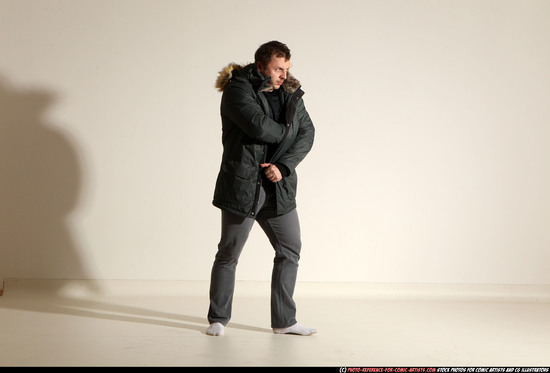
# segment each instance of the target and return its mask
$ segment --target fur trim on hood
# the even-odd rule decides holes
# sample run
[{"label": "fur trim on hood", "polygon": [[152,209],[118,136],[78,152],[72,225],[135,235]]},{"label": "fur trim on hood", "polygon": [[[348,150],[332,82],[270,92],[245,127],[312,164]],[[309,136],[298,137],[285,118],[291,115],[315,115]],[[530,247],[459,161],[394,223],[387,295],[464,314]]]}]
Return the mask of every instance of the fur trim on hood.
[{"label": "fur trim on hood", "polygon": [[[246,67],[248,65],[243,65],[234,63],[230,63],[220,71],[218,76],[216,80],[215,87],[218,91],[223,92],[225,88],[233,76],[233,73]],[[292,93],[296,91],[301,85],[299,81],[292,75],[289,72],[287,76],[282,85],[285,91]]]}]

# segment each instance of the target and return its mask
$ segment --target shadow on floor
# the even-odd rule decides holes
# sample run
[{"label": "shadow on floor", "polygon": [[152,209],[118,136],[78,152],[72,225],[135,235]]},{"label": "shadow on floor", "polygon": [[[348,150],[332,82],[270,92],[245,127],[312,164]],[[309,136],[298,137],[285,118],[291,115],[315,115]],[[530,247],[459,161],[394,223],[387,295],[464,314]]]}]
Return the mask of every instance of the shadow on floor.
[{"label": "shadow on floor", "polygon": [[[57,314],[135,323],[187,329],[205,334],[205,330],[208,325],[205,316],[201,317],[167,312],[132,306],[118,304],[90,299],[61,296],[54,292],[50,292],[43,289],[19,295],[10,296],[9,287],[0,298],[0,308],[15,309],[33,312]],[[230,322],[229,327],[237,329],[266,333],[272,333],[271,329]]]}]

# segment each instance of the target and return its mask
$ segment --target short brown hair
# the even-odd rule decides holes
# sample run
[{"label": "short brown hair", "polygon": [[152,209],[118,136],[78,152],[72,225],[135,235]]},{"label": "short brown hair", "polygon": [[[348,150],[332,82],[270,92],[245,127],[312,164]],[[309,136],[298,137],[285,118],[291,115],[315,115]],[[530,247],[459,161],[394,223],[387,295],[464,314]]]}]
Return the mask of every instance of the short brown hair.
[{"label": "short brown hair", "polygon": [[256,67],[260,63],[264,68],[270,62],[273,56],[280,58],[280,57],[284,57],[287,61],[291,59],[291,54],[289,48],[285,44],[278,41],[271,41],[261,45],[257,50],[254,55]]}]

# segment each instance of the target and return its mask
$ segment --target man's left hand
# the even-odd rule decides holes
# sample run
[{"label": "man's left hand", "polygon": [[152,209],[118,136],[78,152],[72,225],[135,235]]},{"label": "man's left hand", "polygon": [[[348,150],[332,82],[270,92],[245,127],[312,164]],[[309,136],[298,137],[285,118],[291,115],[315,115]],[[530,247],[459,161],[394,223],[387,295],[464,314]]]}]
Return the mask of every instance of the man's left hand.
[{"label": "man's left hand", "polygon": [[275,183],[283,179],[281,172],[276,165],[269,163],[263,163],[259,165],[263,168],[264,168],[264,172],[266,176],[270,181]]}]

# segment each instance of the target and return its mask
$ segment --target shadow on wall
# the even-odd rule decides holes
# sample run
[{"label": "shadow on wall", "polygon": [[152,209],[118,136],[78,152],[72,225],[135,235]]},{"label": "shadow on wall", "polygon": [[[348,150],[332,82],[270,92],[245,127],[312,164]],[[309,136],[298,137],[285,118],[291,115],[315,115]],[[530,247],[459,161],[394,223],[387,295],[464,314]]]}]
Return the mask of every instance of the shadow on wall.
[{"label": "shadow on wall", "polygon": [[53,93],[43,90],[18,90],[11,86],[6,79],[0,76],[0,278],[86,278],[86,272],[80,257],[78,248],[71,233],[69,215],[76,207],[81,186],[81,174],[77,155],[68,138],[63,132],[46,122],[45,114],[56,98]]}]

